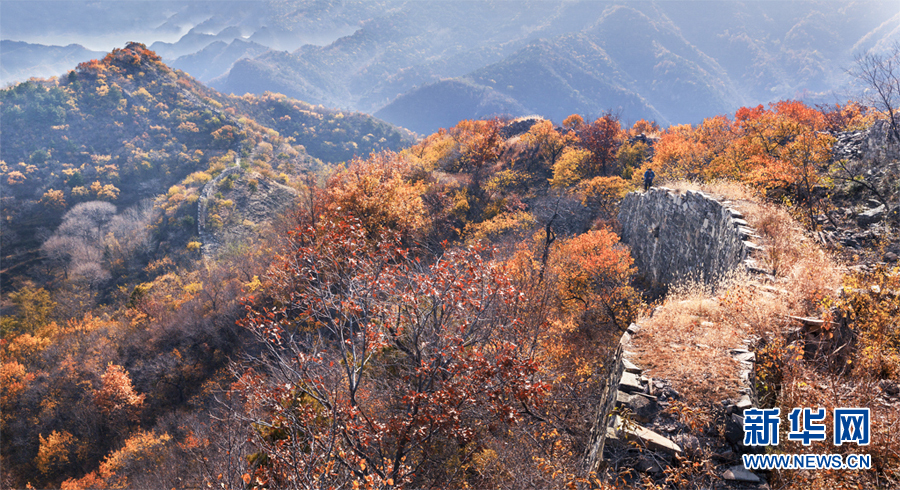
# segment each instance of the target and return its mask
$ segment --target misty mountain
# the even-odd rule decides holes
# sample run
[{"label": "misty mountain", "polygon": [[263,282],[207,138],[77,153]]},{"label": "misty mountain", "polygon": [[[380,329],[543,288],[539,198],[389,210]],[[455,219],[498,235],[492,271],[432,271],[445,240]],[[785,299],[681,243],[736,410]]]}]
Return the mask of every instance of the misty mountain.
[{"label": "misty mountain", "polygon": [[[213,83],[220,90],[237,93],[276,90],[310,102],[374,112],[390,121],[424,133],[455,124],[459,117],[480,117],[493,114],[521,115],[535,112],[557,119],[576,112],[592,116],[609,110],[620,112],[625,119],[652,118],[664,124],[695,122],[710,114],[726,114],[745,104],[799,97],[814,103],[847,99],[850,80],[845,73],[857,53],[881,49],[899,37],[900,8],[888,2],[716,2],[583,2],[526,4],[512,18],[502,5],[479,4],[479,10],[458,21],[470,4],[406,5],[363,24],[358,31],[327,46],[307,46],[292,53],[273,53],[238,61],[227,76]],[[519,29],[511,29],[510,18],[515,19]]]},{"label": "misty mountain", "polygon": [[[809,3],[779,5],[729,2],[713,14],[707,2],[660,2],[608,7],[592,25],[578,33],[535,41],[501,60],[457,78],[468,84],[483,85],[507,100],[507,107],[523,107],[495,113],[515,116],[537,113],[558,121],[574,112],[594,117],[608,110],[619,113],[627,120],[654,119],[663,125],[698,121],[710,114],[724,114],[746,104],[800,97],[814,103],[847,99],[849,78],[844,74],[857,50],[877,49],[891,39],[896,39],[900,16],[897,8],[882,4],[817,5],[811,13]],[[428,98],[439,95],[446,107],[467,106],[468,100],[447,98],[448,92],[427,84],[403,94],[375,114],[424,134],[456,123],[458,109],[448,110],[445,116],[429,114],[429,124],[419,124],[422,117],[417,108],[436,105]],[[491,115],[475,110],[470,117]],[[439,80],[432,85],[447,85],[450,80]],[[893,15],[893,30],[885,19]]]},{"label": "misty mountain", "polygon": [[199,51],[179,57],[170,63],[173,68],[183,70],[199,80],[210,80],[227,74],[236,61],[242,59],[251,59],[268,51],[268,47],[252,42],[248,42],[237,38],[229,42],[216,41],[208,45]]},{"label": "misty mountain", "polygon": [[47,46],[14,41],[2,40],[0,44],[0,53],[2,57],[0,64],[0,83],[4,84],[13,80],[19,80],[23,81],[33,77],[39,77],[44,78],[58,75],[80,63],[95,58],[101,57],[106,53],[90,50],[78,44],[71,44],[67,46]]},{"label": "misty mountain", "polygon": [[530,111],[513,98],[495,90],[488,86],[478,84],[464,78],[441,81],[415,89],[401,96],[377,112],[376,116],[385,120],[390,120],[403,127],[409,128],[420,133],[425,133],[430,128],[448,127],[446,121],[488,117],[499,114],[522,114]]},{"label": "misty mountain", "polygon": [[[270,1],[198,1],[168,0],[149,2],[125,2],[70,0],[30,2],[13,0],[0,3],[0,30],[4,39],[35,45],[45,45],[59,48],[76,42],[95,52],[92,56],[73,58],[74,63],[86,61],[130,41],[139,41],[149,46],[167,62],[173,64],[178,58],[199,53],[213,43],[221,41],[227,44],[238,41],[263,45],[266,49],[253,51],[252,56],[271,49],[294,50],[306,44],[327,44],[356,30],[360,21],[369,18],[381,8],[378,2],[361,2],[349,8],[342,2]],[[25,60],[7,55],[5,45],[0,62],[3,72],[0,84],[6,85],[36,76],[48,77],[62,74],[67,67],[60,65],[51,70],[35,71],[32,67],[52,64],[54,57],[37,46],[30,46],[31,57]],[[205,65],[221,63],[223,59],[217,51],[199,55],[212,58]],[[213,78],[222,72],[216,72],[208,78]]]},{"label": "misty mountain", "polygon": [[[691,1],[617,2],[590,1],[536,2],[295,1],[161,2],[146,3],[68,2],[35,2],[33,12],[18,2],[3,2],[3,36],[32,43],[52,37],[78,41],[92,35],[102,39],[130,32],[162,56],[163,60],[221,91],[234,94],[276,92],[314,104],[378,114],[424,133],[454,124],[459,118],[538,113],[557,119],[576,112],[591,116],[610,110],[621,112],[623,119],[652,118],[663,124],[694,122],[710,114],[727,113],[744,104],[798,98],[814,103],[847,100],[851,81],[845,73],[857,54],[882,50],[900,38],[900,7],[894,2],[870,1],[818,2],[695,2]],[[4,72],[24,73],[5,52],[2,61]],[[111,26],[100,29],[97,18]]]}]

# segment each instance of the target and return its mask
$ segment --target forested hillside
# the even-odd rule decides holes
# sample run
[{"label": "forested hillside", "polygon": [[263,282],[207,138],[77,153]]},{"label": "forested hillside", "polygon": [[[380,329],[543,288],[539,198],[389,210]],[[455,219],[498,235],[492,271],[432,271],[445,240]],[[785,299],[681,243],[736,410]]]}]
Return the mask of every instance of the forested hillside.
[{"label": "forested hillside", "polygon": [[[655,306],[616,231],[617,204],[653,168],[660,183],[687,179],[741,190],[746,199],[773,206],[766,235],[772,238],[769,268],[774,291],[798,277],[794,254],[827,257],[813,237],[851,217],[835,211],[873,198],[890,210],[898,204],[896,156],[870,162],[835,151],[836,142],[858,137],[864,129],[891,127],[882,111],[855,103],[814,107],[792,100],[738,109],[732,116],[708,116],[701,124],[664,127],[644,119],[625,127],[614,112],[585,117],[466,120],[412,142],[398,129],[364,115],[325,109],[277,94],[224,96],[169,68],[143,45],[132,43],[59,79],[22,84],[0,92],[2,122],[3,274],[0,409],[3,487],[68,488],[343,488],[704,487],[721,483],[717,467],[738,457],[709,451],[730,443],[705,417],[710,405],[675,404],[666,415],[684,435],[701,434],[705,445],[660,468],[612,464],[599,473],[585,470],[586,452],[608,421],[596,419],[618,339],[634,320],[646,318]],[[900,371],[896,295],[868,296],[867,291],[896,291],[899,275],[884,263],[900,243],[888,240],[850,250],[837,244],[828,252],[882,265],[833,274],[836,287],[825,287],[810,267],[800,277],[817,287],[798,290],[797,301],[769,318],[756,297],[738,294],[717,299],[716,311],[761,333],[786,316],[826,315],[838,305],[859,339],[842,354],[845,368],[802,357],[779,336],[760,342],[762,404],[787,410],[800,391],[825,400],[828,387],[799,388],[798,371],[830,379],[831,385],[888,386]],[[880,406],[873,411],[873,471],[842,475],[785,472],[772,481],[830,488],[843,479],[864,486],[898,482],[897,439],[884,430],[897,414]],[[699,315],[681,315],[668,326],[687,330],[702,327]],[[897,215],[881,214],[870,236],[894,229]],[[851,295],[837,296],[840,283]]]},{"label": "forested hillside", "polygon": [[167,193],[166,215],[154,223],[155,243],[166,247],[165,254],[176,254],[197,233],[196,202],[202,185],[227,167],[239,165],[283,184],[296,185],[299,174],[383,149],[397,149],[411,141],[408,133],[367,116],[327,109],[273,95],[239,97],[225,97],[161,63],[158,56],[137,43],[99,60],[82,64],[65,76],[49,82],[27,82],[2,92],[2,185],[4,222],[2,270],[6,273],[29,273],[21,268],[32,266],[38,247],[59,224],[65,212],[80,203],[99,200],[116,205],[121,212]]}]

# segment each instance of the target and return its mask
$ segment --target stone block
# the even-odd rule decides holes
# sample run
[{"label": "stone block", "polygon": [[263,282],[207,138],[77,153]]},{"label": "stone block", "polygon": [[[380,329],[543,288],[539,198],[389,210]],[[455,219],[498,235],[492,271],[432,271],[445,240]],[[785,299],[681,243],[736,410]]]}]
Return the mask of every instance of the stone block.
[{"label": "stone block", "polygon": [[738,413],[743,413],[743,409],[744,410],[752,408],[752,401],[748,395],[742,395],[738,402],[734,405]]},{"label": "stone block", "polygon": [[619,385],[619,389],[627,393],[639,393],[644,391],[644,387],[638,378],[634,373],[627,372],[623,372],[621,380]]},{"label": "stone block", "polygon": [[734,359],[740,362],[755,362],[755,354],[751,352],[745,352],[733,354]]},{"label": "stone block", "polygon": [[642,369],[637,366],[633,363],[627,359],[623,359],[624,371],[638,375],[642,374]]},{"label": "stone block", "polygon": [[725,429],[725,438],[735,446],[743,446],[744,431],[743,416],[738,414],[733,414],[726,420]]},{"label": "stone block", "polygon": [[679,434],[673,437],[673,442],[680,446],[683,450],[689,454],[693,454],[699,451],[701,447],[699,439],[695,436],[690,434]]},{"label": "stone block", "polygon": [[671,440],[644,427],[637,425],[624,423],[620,417],[617,417],[616,423],[617,433],[620,439],[628,441],[634,441],[650,450],[675,455],[683,453],[682,448],[677,444]]},{"label": "stone block", "polygon": [[618,389],[616,396],[616,408],[628,407],[633,397],[633,395],[628,394]]},{"label": "stone block", "polygon": [[857,224],[861,227],[865,227],[883,220],[886,214],[886,208],[883,204],[877,207],[858,214],[856,217]]},{"label": "stone block", "polygon": [[659,407],[655,400],[642,394],[636,394],[631,396],[627,405],[636,420],[642,423],[648,423],[654,419],[659,410]]},{"label": "stone block", "polygon": [[743,465],[738,465],[728,468],[723,474],[723,478],[727,480],[752,483],[758,483],[761,481],[759,477],[745,468]]}]

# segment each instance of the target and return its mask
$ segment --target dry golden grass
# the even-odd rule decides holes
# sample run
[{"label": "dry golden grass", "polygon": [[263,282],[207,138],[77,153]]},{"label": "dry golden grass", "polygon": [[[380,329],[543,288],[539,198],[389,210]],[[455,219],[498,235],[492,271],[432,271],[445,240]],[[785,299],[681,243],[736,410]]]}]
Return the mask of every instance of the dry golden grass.
[{"label": "dry golden grass", "polygon": [[741,346],[748,333],[746,329],[728,319],[727,306],[721,298],[713,295],[709,288],[695,283],[682,286],[670,293],[662,305],[656,309],[652,316],[641,320],[642,328],[633,340],[634,362],[646,370],[647,375],[668,380],[681,395],[684,402],[692,405],[699,406],[715,403],[736,393],[740,385],[736,364],[731,358],[729,350]]},{"label": "dry golden grass", "polygon": [[701,191],[701,185],[696,182],[684,180],[661,180],[655,186],[668,188],[678,194],[682,194],[689,190],[694,191]]},{"label": "dry golden grass", "polygon": [[749,224],[757,229],[767,250],[759,260],[764,268],[774,271],[774,278],[757,278],[737,271],[714,288],[694,283],[675,286],[652,316],[640,318],[642,329],[633,341],[634,361],[646,370],[648,375],[669,380],[685,402],[699,407],[716,405],[725,398],[734,398],[740,389],[739,366],[730,355],[730,350],[745,347],[748,340],[781,339],[791,316],[810,316],[820,314],[822,299],[836,291],[840,284],[841,276],[838,268],[812,240],[805,237],[802,229],[788,213],[773,205],[761,204],[752,200],[752,194],[741,185],[722,183],[703,187],[681,182],[678,188],[682,190],[700,190],[732,200],[745,215]]},{"label": "dry golden grass", "polygon": [[701,183],[693,181],[681,180],[663,180],[657,185],[668,188],[679,194],[682,194],[689,190],[694,191],[700,191],[711,195],[719,199],[726,199],[736,201],[754,201],[759,199],[759,193],[755,190],[741,183],[733,181],[723,180]]},{"label": "dry golden grass", "polygon": [[735,201],[757,201],[760,197],[758,191],[742,183],[728,180],[719,180],[701,184],[701,190],[710,194]]},{"label": "dry golden grass", "polygon": [[802,227],[782,207],[754,202],[744,202],[739,206],[750,226],[754,228],[761,237],[760,244],[765,248],[759,259],[763,268],[775,275],[775,283],[787,293],[795,315],[815,315],[820,313],[821,301],[827,296],[835,294],[841,283],[842,273],[839,267],[818,245],[815,241],[805,234]]}]

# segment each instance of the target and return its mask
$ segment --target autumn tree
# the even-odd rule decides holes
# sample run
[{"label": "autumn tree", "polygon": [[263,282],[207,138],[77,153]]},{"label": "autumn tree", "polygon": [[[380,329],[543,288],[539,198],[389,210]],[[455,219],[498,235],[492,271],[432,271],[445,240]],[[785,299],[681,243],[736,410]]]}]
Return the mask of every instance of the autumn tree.
[{"label": "autumn tree", "polygon": [[818,104],[814,107],[822,114],[823,126],[824,130],[832,134],[847,131],[863,130],[869,127],[875,121],[876,115],[875,111],[871,108],[856,101],[849,101],[844,104]]},{"label": "autumn tree", "polygon": [[561,243],[552,263],[558,278],[558,294],[563,310],[571,313],[588,314],[592,320],[585,323],[586,327],[624,331],[635,316],[639,298],[629,284],[630,278],[634,272],[632,259],[625,249],[617,244],[620,238],[610,231],[601,229],[573,237]]},{"label": "autumn tree", "polygon": [[395,235],[387,233],[375,242],[366,239],[364,227],[358,221],[331,219],[314,223],[307,218],[292,235],[295,249],[269,271],[265,293],[249,306],[245,324],[265,344],[265,356],[243,375],[240,385],[255,421],[256,472],[252,477],[273,487],[294,488],[357,484],[373,486],[455,484],[465,475],[457,471],[472,458],[481,439],[522,419],[522,407],[534,403],[543,386],[534,379],[535,365],[512,339],[519,320],[511,314],[517,295],[502,270],[490,263],[487,249],[449,250],[428,265],[410,259]]},{"label": "autumn tree", "polygon": [[[163,463],[165,445],[172,439],[168,434],[157,434],[147,431],[139,431],[124,441],[122,447],[108,454],[101,463],[98,469],[91,472],[79,479],[70,478],[62,483],[61,488],[65,490],[99,489],[108,488],[123,488],[129,486],[129,476],[141,483],[149,483],[146,479],[134,478],[143,476]],[[153,485],[157,486],[164,482],[152,481]],[[167,481],[170,486],[175,482]]]},{"label": "autumn tree", "polygon": [[563,120],[562,125],[563,127],[571,129],[576,129],[580,127],[585,123],[583,117],[577,114],[572,114],[568,116]]},{"label": "autumn tree", "polygon": [[592,153],[587,150],[575,147],[566,147],[557,160],[553,168],[553,176],[549,182],[553,188],[562,189],[575,184],[582,179],[588,176],[588,170],[591,165]]},{"label": "autumn tree", "polygon": [[620,168],[622,177],[626,180],[631,180],[635,170],[640,168],[646,162],[650,152],[650,148],[646,143],[639,141],[629,142],[631,141],[624,141],[615,154],[618,162],[618,168]]},{"label": "autumn tree", "polygon": [[52,300],[49,292],[43,288],[36,288],[32,286],[26,285],[18,290],[9,294],[9,298],[16,307],[17,311],[15,317],[5,316],[0,322],[0,337],[9,338],[15,334],[24,333],[35,335],[40,334],[50,322],[51,316],[57,304]]},{"label": "autumn tree", "polygon": [[555,129],[551,121],[547,120],[541,120],[533,125],[522,137],[523,141],[537,151],[540,159],[542,169],[553,169],[557,160],[561,156],[567,145],[572,142],[574,135],[569,133],[562,134]]},{"label": "autumn tree", "polygon": [[840,320],[852,328],[855,342],[851,367],[856,375],[863,379],[867,378],[882,379],[896,379],[900,372],[900,304],[897,300],[896,292],[900,286],[900,270],[881,267],[870,273],[855,273],[844,278],[843,294],[836,301]]},{"label": "autumn tree", "polygon": [[822,113],[798,101],[780,101],[770,105],[767,110],[761,105],[754,108],[740,108],[735,115],[735,124],[738,137],[724,154],[734,153],[741,155],[742,165],[747,170],[740,175],[743,180],[766,190],[780,189],[791,193],[794,201],[805,211],[810,223],[814,222],[813,216],[819,212],[820,196],[814,191],[824,184],[834,138],[823,131],[826,123]]},{"label": "autumn tree", "polygon": [[638,119],[628,131],[628,136],[631,137],[642,135],[651,136],[657,136],[661,131],[659,125],[654,121],[648,121],[644,119]]},{"label": "autumn tree", "polygon": [[345,169],[335,172],[328,180],[326,193],[329,199],[332,212],[341,215],[351,215],[360,221],[371,239],[377,239],[383,232],[390,231],[397,232],[407,238],[426,236],[430,224],[422,196],[425,191],[425,184],[414,181],[415,173],[419,171],[418,167],[397,153],[387,151],[371,155],[366,159],[355,159]]},{"label": "autumn tree", "polygon": [[615,219],[618,211],[618,204],[633,187],[627,180],[617,176],[605,177],[599,176],[579,183],[577,190],[582,199],[582,204],[587,207],[598,212],[600,221],[610,222]]},{"label": "autumn tree", "polygon": [[131,423],[137,421],[143,407],[145,395],[137,393],[133,387],[129,373],[121,366],[110,363],[107,367],[106,371],[101,377],[101,385],[94,395],[94,403],[107,420],[107,425],[120,436],[124,434]]},{"label": "autumn tree", "polygon": [[653,165],[661,177],[676,179],[699,180],[709,180],[717,178],[737,178],[742,170],[742,158],[734,152],[731,143],[736,137],[733,131],[731,122],[725,117],[706,118],[697,128],[690,125],[675,125],[666,130],[654,147]]},{"label": "autumn tree", "polygon": [[462,121],[451,129],[450,133],[458,143],[460,155],[458,162],[458,170],[470,173],[476,182],[480,182],[488,165],[495,162],[505,150],[502,132],[503,123],[499,118],[485,120],[473,121],[468,120]]},{"label": "autumn tree", "polygon": [[530,408],[541,420],[520,428],[526,439],[546,441],[546,446],[521,444],[512,454],[536,462],[544,474],[535,475],[511,462],[506,463],[528,478],[544,478],[537,486],[564,485],[556,479],[560,475],[572,474],[589,439],[602,389],[605,385],[608,356],[615,347],[622,328],[633,320],[640,298],[629,285],[633,272],[632,261],[626,249],[618,245],[618,237],[606,229],[575,236],[557,238],[549,226],[521,244],[505,264],[520,294],[521,326],[520,342],[531,345],[551,394],[541,406]]},{"label": "autumn tree", "polygon": [[611,113],[607,113],[590,124],[585,125],[578,131],[583,147],[591,152],[591,157],[583,172],[585,176],[610,175],[616,171],[616,154],[625,134],[622,128],[617,115]]},{"label": "autumn tree", "polygon": [[73,440],[72,434],[65,431],[62,432],[52,431],[45,439],[43,435],[40,436],[40,447],[37,458],[35,460],[35,464],[39,471],[45,475],[52,475],[69,463],[69,454],[72,450]]}]

